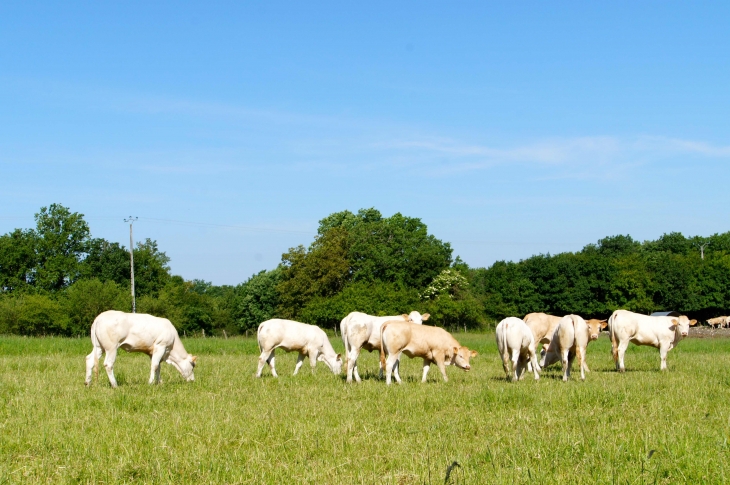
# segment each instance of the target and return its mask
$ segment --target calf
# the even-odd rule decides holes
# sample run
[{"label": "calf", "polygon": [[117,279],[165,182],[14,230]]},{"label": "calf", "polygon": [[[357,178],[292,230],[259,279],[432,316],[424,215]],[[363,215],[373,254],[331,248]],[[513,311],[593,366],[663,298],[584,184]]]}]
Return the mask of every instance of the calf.
[{"label": "calf", "polygon": [[96,317],[91,328],[92,351],[86,358],[86,385],[90,385],[92,378],[92,369],[98,376],[98,362],[103,352],[106,354],[104,364],[111,386],[116,389],[117,383],[113,371],[118,349],[121,348],[129,352],[141,352],[150,356],[151,362],[150,384],[160,383],[160,363],[164,361],[174,366],[187,381],[193,381],[196,357],[187,353],[175,328],[169,320],[146,314],[134,314],[111,310],[102,313]]},{"label": "calf", "polygon": [[[399,320],[420,324],[430,318],[428,313],[422,315],[417,311],[413,311],[407,315],[378,317],[359,312],[351,312],[341,322],[340,328],[347,359],[347,383],[352,382],[353,376],[357,382],[362,382],[358,372],[357,362],[362,349],[372,352],[381,348],[380,342],[381,328],[386,321]],[[383,376],[383,368],[381,364],[379,374]]]},{"label": "calf", "polygon": [[[532,369],[535,379],[539,379],[539,371],[540,367],[537,361],[535,350],[535,341],[533,333],[523,320],[515,317],[508,317],[500,322],[496,328],[496,339],[499,352],[502,358],[504,371],[508,379],[512,376],[513,381],[522,379],[528,362],[532,363]],[[510,370],[510,361],[512,366],[512,373]]]},{"label": "calf", "polygon": [[713,328],[721,328],[726,326],[728,321],[730,317],[722,316],[718,317],[707,319],[707,323]]},{"label": "calf", "polygon": [[606,321],[593,319],[586,321],[578,315],[568,315],[563,317],[555,331],[545,357],[543,368],[561,360],[564,372],[563,380],[568,381],[574,358],[578,358],[581,374],[581,379],[585,381],[585,373],[590,371],[585,361],[587,344],[598,339],[601,329],[606,327]]},{"label": "calf", "polygon": [[385,367],[386,381],[387,386],[391,384],[391,376],[395,368],[395,377],[398,384],[402,383],[398,370],[401,354],[404,354],[411,358],[419,357],[423,359],[423,369],[422,382],[426,382],[427,376],[431,363],[436,363],[445,381],[449,381],[445,369],[445,365],[454,365],[466,371],[470,370],[470,358],[476,356],[477,352],[460,345],[458,341],[444,329],[437,327],[419,325],[402,321],[388,321],[382,325],[380,341],[381,347],[381,367]]},{"label": "calf", "polygon": [[335,375],[340,374],[342,365],[341,355],[335,352],[325,332],[317,326],[284,319],[273,319],[260,323],[257,333],[258,344],[261,352],[258,362],[258,367],[256,377],[261,377],[264,366],[269,363],[273,377],[278,377],[275,367],[275,349],[280,348],[288,352],[295,351],[299,353],[294,372],[295,376],[303,363],[305,356],[309,356],[311,367],[313,371],[318,360],[324,362]]},{"label": "calf", "polygon": [[[531,313],[524,317],[524,321],[533,333],[536,347],[542,343],[540,353],[541,354],[540,365],[544,367],[545,357],[553,335],[561,319],[559,316],[554,316],[543,313]],[[528,370],[531,370],[529,362],[528,364]]]},{"label": "calf", "polygon": [[612,344],[612,353],[618,372],[625,372],[624,355],[629,343],[632,342],[637,345],[648,345],[659,349],[661,361],[660,370],[666,370],[666,355],[680,340],[688,335],[689,327],[696,324],[696,320],[690,320],[684,315],[678,317],[662,316],[649,316],[635,313],[625,310],[616,310],[609,319],[610,333]]}]

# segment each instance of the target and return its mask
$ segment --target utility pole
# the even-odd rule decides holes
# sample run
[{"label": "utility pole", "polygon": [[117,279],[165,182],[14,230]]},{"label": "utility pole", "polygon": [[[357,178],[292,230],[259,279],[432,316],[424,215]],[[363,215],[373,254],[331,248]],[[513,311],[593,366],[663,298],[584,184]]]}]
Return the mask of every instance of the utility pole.
[{"label": "utility pole", "polygon": [[133,223],[138,220],[138,217],[129,216],[129,218],[123,220],[126,222],[129,222],[130,228],[130,257],[131,279],[131,286],[132,308],[132,313],[136,313],[135,287],[134,272],[133,243]]},{"label": "utility pole", "polygon": [[701,255],[701,259],[704,260],[704,248],[711,244],[709,243],[711,242],[707,241],[701,244],[697,242],[693,244],[696,246],[700,249]]}]

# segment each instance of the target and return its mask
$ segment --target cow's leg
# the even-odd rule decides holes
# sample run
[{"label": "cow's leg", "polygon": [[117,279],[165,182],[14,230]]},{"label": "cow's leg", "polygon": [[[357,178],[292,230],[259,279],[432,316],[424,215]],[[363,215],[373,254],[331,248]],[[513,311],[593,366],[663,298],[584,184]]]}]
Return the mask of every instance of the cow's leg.
[{"label": "cow's leg", "polygon": [[101,347],[94,347],[91,352],[86,358],[86,375],[85,384],[89,386],[92,380],[92,372],[96,374],[96,376],[98,381],[98,362],[102,354],[102,350]]},{"label": "cow's leg", "polygon": [[298,355],[293,375],[296,375],[303,364],[304,358],[305,358],[305,354],[300,352]]},{"label": "cow's leg", "polygon": [[359,356],[360,350],[359,348],[353,346],[347,359],[347,383],[352,382],[353,376],[354,374],[356,382],[361,382],[360,376],[357,371],[357,361]]},{"label": "cow's leg", "polygon": [[159,383],[160,377],[160,373],[161,361],[165,354],[167,349],[163,346],[158,346],[156,345],[151,356],[151,371],[150,375],[149,384]]},{"label": "cow's leg", "polygon": [[612,336],[612,356],[614,360],[616,369],[617,371],[620,370],[619,360],[618,353],[618,347],[619,345],[617,341],[614,341],[614,339]]},{"label": "cow's leg", "polygon": [[[379,372],[379,378],[382,379],[384,371],[383,364],[381,360],[380,350],[378,354]],[[394,369],[395,375],[399,377],[398,370],[398,363],[396,363]]]},{"label": "cow's leg", "polygon": [[310,366],[313,373],[314,372],[316,367],[317,361],[318,356],[319,354],[317,350],[313,350],[308,352],[310,362]]},{"label": "cow's leg", "polygon": [[445,363],[443,358],[437,358],[436,363],[442,375],[445,382],[448,382],[448,379],[445,368]]},{"label": "cow's leg", "polygon": [[273,354],[273,350],[269,351],[263,350],[259,357],[257,370],[256,377],[261,377],[264,366],[268,363],[269,358]]},{"label": "cow's leg", "polygon": [[278,375],[275,368],[275,349],[272,349],[272,350],[269,357],[268,357],[267,361],[269,365],[273,376],[278,378]]},{"label": "cow's leg", "polygon": [[661,361],[660,370],[666,370],[667,368],[666,359],[669,349],[669,345],[662,343],[659,348]]},{"label": "cow's leg", "polygon": [[502,354],[503,368],[507,379],[509,380],[511,375],[510,358],[508,351],[505,349]]},{"label": "cow's leg", "polygon": [[431,363],[428,359],[423,359],[423,368],[422,379],[422,383],[425,383],[427,380],[427,375],[430,369],[430,365]]},{"label": "cow's leg", "polygon": [[580,368],[581,376],[581,380],[584,381],[585,379],[585,374],[587,366],[586,367],[585,358],[586,348],[583,348],[577,345],[576,350],[576,356]]},{"label": "cow's leg", "polygon": [[393,374],[398,382],[401,382],[401,377],[399,373],[400,365],[400,358],[399,358],[394,365],[393,370]]},{"label": "cow's leg", "polygon": [[617,354],[618,358],[617,366],[619,372],[625,372],[624,360],[624,356],[628,346],[629,342],[627,339],[627,341],[623,341],[618,344]]},{"label": "cow's leg", "polygon": [[[393,368],[396,364],[400,357],[400,352],[398,353],[390,354],[386,360],[386,367],[385,372],[386,384],[389,385],[391,384],[391,377],[393,372]],[[402,383],[399,376],[396,374],[396,382],[400,384]]]},{"label": "cow's leg", "polygon": [[113,388],[117,388],[117,382],[113,372],[113,368],[117,354],[117,350],[118,349],[114,348],[107,351],[105,357],[104,364],[110,383]]},{"label": "cow's leg", "polygon": [[520,364],[520,349],[513,349],[511,359],[512,363],[513,375],[512,381],[516,381],[519,379],[521,371]]},{"label": "cow's leg", "polygon": [[536,354],[534,351],[530,351],[529,355],[533,370],[532,371],[536,380],[539,380],[539,371],[541,367],[539,365]]}]

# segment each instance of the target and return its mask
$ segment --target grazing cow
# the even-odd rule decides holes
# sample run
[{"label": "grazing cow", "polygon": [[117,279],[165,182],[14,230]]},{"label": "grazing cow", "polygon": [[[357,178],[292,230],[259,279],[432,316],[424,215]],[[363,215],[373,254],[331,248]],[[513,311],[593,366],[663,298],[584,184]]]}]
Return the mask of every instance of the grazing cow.
[{"label": "grazing cow", "polygon": [[257,377],[261,377],[262,371],[266,363],[269,364],[273,376],[278,377],[275,367],[275,349],[280,348],[288,352],[297,351],[299,354],[294,373],[296,375],[303,363],[305,356],[309,356],[310,364],[313,371],[318,360],[324,362],[335,375],[340,374],[342,365],[341,355],[335,352],[325,332],[317,326],[284,319],[272,319],[261,323],[258,328],[257,337],[261,353],[258,362]]},{"label": "grazing cow", "polygon": [[[361,382],[357,365],[358,358],[362,348],[370,352],[375,350],[380,351],[380,341],[381,327],[385,322],[393,320],[404,320],[418,325],[430,318],[428,313],[422,315],[417,311],[413,311],[408,315],[378,317],[359,312],[353,312],[348,315],[341,322],[340,328],[347,358],[347,383],[352,382],[353,374],[357,382]],[[379,373],[382,378],[384,370],[381,364]]]},{"label": "grazing cow", "polygon": [[[496,328],[496,339],[500,355],[502,358],[504,371],[508,379],[512,376],[513,381],[522,379],[528,362],[532,363],[532,369],[535,379],[539,379],[539,373],[540,367],[537,361],[535,349],[535,341],[533,333],[524,321],[515,317],[508,317],[501,321]],[[510,371],[510,362],[511,362],[513,375]]]},{"label": "grazing cow", "polygon": [[[532,331],[534,338],[536,347],[542,343],[540,365],[544,367],[545,357],[553,335],[562,317],[554,316],[543,313],[530,313],[525,316],[523,320]],[[529,369],[530,364],[528,362],[528,371]]]},{"label": "grazing cow", "polygon": [[659,349],[661,360],[660,370],[666,370],[666,355],[680,340],[688,335],[689,327],[696,324],[696,320],[690,320],[684,315],[678,317],[664,316],[649,316],[635,313],[625,310],[616,310],[609,319],[610,332],[612,344],[612,354],[618,371],[625,372],[624,355],[629,343],[632,342],[637,345],[649,345]]},{"label": "grazing cow", "polygon": [[111,310],[102,313],[96,317],[91,328],[92,351],[86,358],[86,385],[91,384],[93,369],[98,377],[98,362],[103,352],[106,354],[104,364],[111,386],[116,389],[117,385],[113,369],[119,347],[129,352],[143,352],[151,357],[151,371],[149,383],[160,383],[160,363],[164,361],[174,366],[187,381],[193,381],[196,357],[187,353],[175,328],[169,320],[146,314],[134,314]]},{"label": "grazing cow", "polygon": [[578,358],[581,374],[581,379],[585,381],[585,373],[590,371],[585,361],[587,344],[598,339],[601,329],[606,328],[607,321],[593,319],[586,321],[578,315],[568,315],[563,317],[555,331],[545,357],[543,368],[560,361],[564,370],[563,380],[568,381],[574,358]]},{"label": "grazing cow", "polygon": [[448,381],[445,369],[445,365],[454,365],[466,371],[470,370],[469,358],[476,356],[477,352],[461,345],[452,335],[442,328],[415,324],[398,320],[391,320],[381,325],[380,346],[380,354],[381,366],[386,368],[386,384],[391,385],[391,376],[395,370],[395,379],[400,385],[402,381],[397,371],[399,366],[401,354],[404,354],[411,358],[419,357],[423,359],[423,371],[422,382],[426,382],[427,376],[431,363],[435,363],[441,371],[444,381]]},{"label": "grazing cow", "polygon": [[707,322],[711,327],[715,328],[719,328],[727,326],[728,321],[730,321],[730,317],[722,316],[713,318],[707,320]]}]

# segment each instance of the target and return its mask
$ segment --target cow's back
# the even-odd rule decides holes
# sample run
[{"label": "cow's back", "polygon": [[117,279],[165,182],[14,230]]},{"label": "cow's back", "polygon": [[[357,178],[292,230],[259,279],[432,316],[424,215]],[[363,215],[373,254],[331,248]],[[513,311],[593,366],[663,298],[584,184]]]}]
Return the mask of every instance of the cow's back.
[{"label": "cow's back", "polygon": [[177,332],[169,320],[146,314],[133,314],[111,310],[101,313],[95,320],[92,326],[96,339],[104,349],[108,349],[121,347],[129,351],[136,351],[151,354],[155,345],[163,345],[171,348],[178,337]]},{"label": "cow's back", "polygon": [[531,313],[526,315],[523,321],[529,327],[533,334],[535,343],[549,343],[562,318],[542,313]]}]

